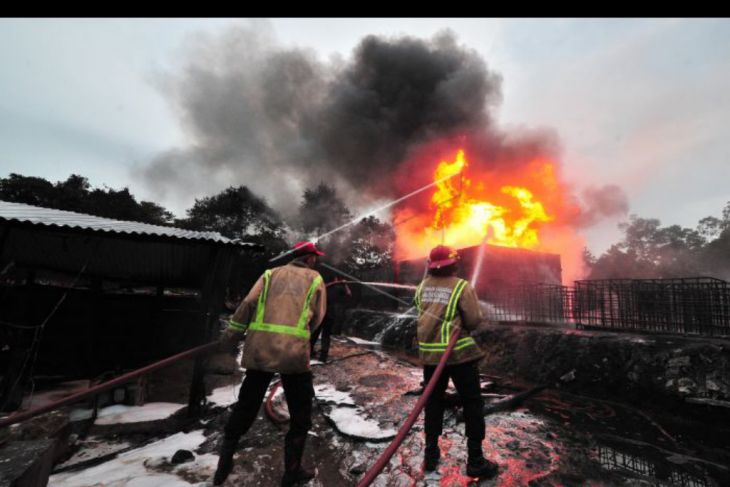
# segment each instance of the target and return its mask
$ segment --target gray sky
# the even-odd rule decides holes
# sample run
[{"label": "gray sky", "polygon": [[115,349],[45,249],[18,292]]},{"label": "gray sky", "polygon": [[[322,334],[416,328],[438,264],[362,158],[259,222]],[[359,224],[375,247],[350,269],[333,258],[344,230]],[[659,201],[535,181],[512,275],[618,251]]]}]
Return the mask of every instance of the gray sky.
[{"label": "gray sky", "polygon": [[[597,20],[399,19],[277,19],[254,21],[269,26],[278,44],[312,49],[323,62],[335,57],[346,59],[361,39],[369,34],[394,36],[404,34],[428,38],[447,27],[457,34],[459,42],[478,51],[491,68],[503,76],[503,101],[496,121],[503,127],[551,128],[561,139],[566,176],[578,189],[592,185],[619,184],[627,194],[631,213],[689,226],[706,215],[718,215],[730,195],[730,21],[726,19]],[[192,187],[190,194],[161,198],[140,185],[131,171],[163,152],[186,145],[186,132],[159,82],[162,73],[174,73],[182,67],[187,46],[198,36],[215,36],[230,26],[250,22],[231,19],[2,19],[0,27],[0,177],[12,172],[60,180],[75,172],[87,176],[93,185],[128,186],[138,197],[160,202],[180,215],[197,195]],[[599,253],[618,238],[617,219],[605,221],[585,232],[590,247]],[[250,186],[255,191],[255,182],[240,181]]]}]

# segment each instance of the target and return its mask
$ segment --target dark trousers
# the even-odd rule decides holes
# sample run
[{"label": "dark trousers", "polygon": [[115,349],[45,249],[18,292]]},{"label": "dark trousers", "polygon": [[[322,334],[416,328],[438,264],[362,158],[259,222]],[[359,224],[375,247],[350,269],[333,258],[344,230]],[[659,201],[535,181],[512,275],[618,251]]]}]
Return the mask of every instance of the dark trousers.
[{"label": "dark trousers", "polygon": [[[290,415],[290,427],[285,439],[285,444],[287,449],[303,450],[305,440],[308,432],[312,426],[311,420],[312,400],[314,395],[311,372],[297,374],[280,374]],[[235,443],[249,430],[257,415],[264,398],[267,389],[274,374],[272,373],[248,369],[239,393],[238,401],[234,406],[233,411],[224,429],[224,437],[227,443]]]},{"label": "dark trousers", "polygon": [[[483,406],[478,369],[478,360],[462,364],[446,366],[425,406],[425,432],[427,437],[433,437],[441,435],[445,403],[444,396],[450,377],[462,401],[465,420],[465,431],[468,439],[482,441],[485,437],[485,422],[483,412]],[[424,370],[424,380],[427,385],[437,367],[425,365]]]},{"label": "dark trousers", "polygon": [[326,362],[330,346],[330,337],[332,333],[332,329],[334,320],[332,314],[328,313],[325,317],[320,327],[317,328],[310,338],[310,348],[313,355],[315,345],[321,333],[322,338],[319,357],[320,361]]}]

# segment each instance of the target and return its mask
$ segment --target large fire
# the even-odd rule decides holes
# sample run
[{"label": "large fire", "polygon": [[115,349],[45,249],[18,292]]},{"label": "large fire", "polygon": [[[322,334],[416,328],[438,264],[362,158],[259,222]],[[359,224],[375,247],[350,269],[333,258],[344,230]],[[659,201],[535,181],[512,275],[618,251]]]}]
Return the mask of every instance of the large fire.
[{"label": "large fire", "polygon": [[558,253],[562,255],[567,278],[576,278],[580,272],[573,256],[578,255],[582,249],[583,241],[567,223],[580,209],[569,200],[570,191],[558,178],[555,164],[550,159],[538,158],[509,168],[487,171],[471,165],[464,150],[459,148],[450,160],[443,160],[432,170],[432,186],[427,204],[409,205],[394,211],[397,239],[396,258],[403,259],[424,257],[433,246],[444,244],[460,248],[486,243],[495,245]]},{"label": "large fire", "polygon": [[498,188],[499,193],[512,197],[511,201],[496,205],[497,200],[490,197],[489,181],[478,181],[475,185],[468,175],[468,164],[463,150],[459,150],[453,162],[441,161],[434,174],[436,189],[431,198],[434,215],[432,223],[428,228],[426,234],[438,239],[440,231],[441,237],[450,244],[461,247],[478,244],[487,236],[487,243],[510,247],[534,248],[539,244],[538,223],[553,220],[539,201],[534,201],[533,193],[526,187],[506,185]]}]

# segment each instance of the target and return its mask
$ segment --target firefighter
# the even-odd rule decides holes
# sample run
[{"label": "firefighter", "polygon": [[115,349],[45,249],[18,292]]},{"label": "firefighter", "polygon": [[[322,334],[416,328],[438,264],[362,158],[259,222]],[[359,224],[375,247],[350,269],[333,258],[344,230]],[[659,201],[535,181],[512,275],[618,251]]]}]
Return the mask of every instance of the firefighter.
[{"label": "firefighter", "polygon": [[289,430],[285,438],[283,487],[312,479],[315,475],[314,471],[301,466],[307,434],[311,427],[311,412],[314,393],[310,368],[310,333],[321,324],[326,311],[326,290],[320,275],[314,268],[319,256],[323,255],[312,242],[299,242],[293,247],[294,260],[286,265],[265,271],[233,314],[224,336],[224,341],[239,341],[246,336],[242,362],[246,374],[231,415],[225,427],[218,465],[214,478],[214,485],[221,485],[232,471],[235,450],[240,437],[246,433],[256,418],[267,389],[275,373],[280,374],[291,419]]},{"label": "firefighter", "polygon": [[346,284],[342,284],[343,280],[339,276],[335,276],[332,282],[332,285],[327,294],[327,314],[324,319],[322,325],[312,334],[311,341],[311,352],[314,356],[314,348],[321,332],[322,338],[319,353],[319,360],[323,363],[327,362],[331,339],[333,333],[337,335],[341,334],[342,325],[346,304],[346,300],[352,296],[349,286]]},{"label": "firefighter", "polygon": [[478,362],[485,355],[469,333],[475,329],[483,318],[475,290],[468,282],[457,277],[458,251],[446,246],[437,246],[430,253],[428,264],[428,274],[416,290],[415,301],[419,315],[417,327],[417,336],[420,354],[424,368],[424,383],[429,382],[446,349],[453,331],[458,329],[459,338],[433,391],[425,406],[425,425],[426,445],[424,453],[424,471],[429,472],[436,470],[440,459],[438,440],[442,432],[444,408],[444,396],[450,377],[454,384],[463,404],[468,451],[467,476],[489,478],[497,474],[498,466],[483,457],[482,442],[485,437],[485,425],[478,367]]}]

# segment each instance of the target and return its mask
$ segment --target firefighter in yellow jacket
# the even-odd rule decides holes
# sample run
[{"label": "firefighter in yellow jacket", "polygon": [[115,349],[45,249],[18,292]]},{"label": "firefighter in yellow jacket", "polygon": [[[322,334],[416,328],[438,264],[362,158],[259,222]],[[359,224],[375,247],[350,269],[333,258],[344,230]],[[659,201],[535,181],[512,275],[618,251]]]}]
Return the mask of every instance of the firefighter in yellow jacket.
[{"label": "firefighter in yellow jacket", "polygon": [[240,437],[246,433],[256,418],[268,387],[275,373],[280,373],[290,415],[290,428],[285,438],[284,471],[281,486],[288,486],[314,478],[314,472],[303,467],[301,462],[307,435],[311,427],[311,414],[313,394],[312,375],[310,369],[310,333],[320,325],[326,312],[326,290],[319,273],[313,269],[319,256],[324,255],[310,242],[299,242],[293,247],[294,260],[287,265],[268,270],[260,277],[232,316],[224,339],[241,340],[246,335],[242,364],[246,369],[246,376],[240,390],[238,400],[225,427],[218,466],[214,478],[214,485],[221,485],[232,470],[234,453]]},{"label": "firefighter in yellow jacket", "polygon": [[417,288],[415,299],[419,314],[417,329],[420,355],[424,366],[424,382],[428,383],[443,355],[454,331],[458,330],[459,338],[433,391],[425,406],[425,424],[426,446],[424,454],[424,471],[436,471],[440,458],[438,439],[442,432],[444,408],[444,396],[450,377],[462,401],[465,420],[468,452],[467,476],[486,478],[494,476],[498,469],[497,465],[484,458],[482,451],[482,442],[485,436],[485,425],[478,368],[478,362],[485,355],[469,333],[475,329],[483,318],[475,290],[468,282],[457,277],[458,253],[450,247],[438,246],[431,251],[428,264],[428,275]]}]

